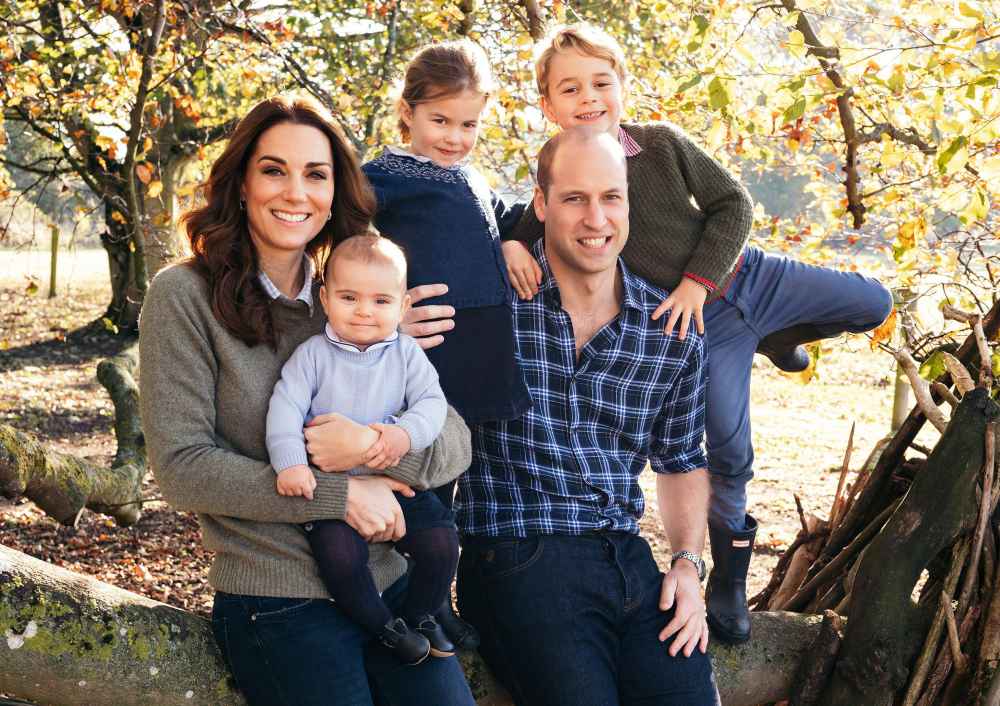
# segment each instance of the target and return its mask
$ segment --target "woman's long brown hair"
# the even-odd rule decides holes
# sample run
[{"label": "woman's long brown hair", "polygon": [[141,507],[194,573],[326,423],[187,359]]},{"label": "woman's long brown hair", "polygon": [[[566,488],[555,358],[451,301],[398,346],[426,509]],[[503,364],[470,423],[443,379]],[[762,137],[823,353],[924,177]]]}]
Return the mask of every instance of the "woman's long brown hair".
[{"label": "woman's long brown hair", "polygon": [[367,231],[376,206],[374,195],[360,169],[355,152],[327,111],[316,100],[301,96],[276,96],[257,104],[237,125],[223,153],[213,164],[208,180],[203,186],[205,205],[185,214],[184,219],[192,253],[190,262],[210,285],[213,314],[225,329],[251,347],[261,342],[275,348],[279,333],[271,315],[270,300],[258,280],[258,257],[249,235],[246,212],[240,208],[241,189],[248,161],[261,135],[271,127],[284,123],[310,125],[322,131],[329,139],[333,157],[334,195],[331,218],[306,246],[306,253],[318,265],[321,252],[353,235]]}]

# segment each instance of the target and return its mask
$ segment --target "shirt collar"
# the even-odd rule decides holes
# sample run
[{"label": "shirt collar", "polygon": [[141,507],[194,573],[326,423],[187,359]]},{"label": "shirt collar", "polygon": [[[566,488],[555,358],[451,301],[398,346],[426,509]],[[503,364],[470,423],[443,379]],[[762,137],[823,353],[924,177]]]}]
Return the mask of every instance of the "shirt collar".
[{"label": "shirt collar", "polygon": [[345,341],[336,334],[328,322],[325,326],[325,333],[327,341],[339,349],[355,353],[362,352],[372,352],[392,345],[399,337],[398,331],[393,331],[392,334],[383,340],[370,345],[363,351],[355,344]]},{"label": "shirt collar", "polygon": [[448,167],[441,167],[435,163],[431,158],[422,155],[418,155],[398,146],[388,145],[386,149],[392,155],[410,158],[422,163],[430,163],[442,169],[452,169],[459,168],[467,164],[470,159],[468,155],[455,164]]},{"label": "shirt collar", "polygon": [[627,133],[623,126],[619,126],[618,138],[626,157],[632,157],[637,155],[643,150],[636,140]]},{"label": "shirt collar", "polygon": [[312,259],[304,254],[303,261],[304,276],[302,288],[293,300],[282,293],[265,272],[260,270],[258,277],[260,283],[271,300],[283,299],[287,301],[301,301],[307,304],[310,314],[313,312],[313,281],[315,274],[315,266]]},{"label": "shirt collar", "polygon": [[[553,303],[561,308],[561,299],[556,280],[552,272],[546,256],[543,236],[533,245],[533,253],[543,272],[542,282],[539,288],[539,294],[552,299]],[[617,268],[622,273],[623,289],[623,308],[630,308],[644,311],[641,284],[625,265],[620,256],[617,261]]]}]

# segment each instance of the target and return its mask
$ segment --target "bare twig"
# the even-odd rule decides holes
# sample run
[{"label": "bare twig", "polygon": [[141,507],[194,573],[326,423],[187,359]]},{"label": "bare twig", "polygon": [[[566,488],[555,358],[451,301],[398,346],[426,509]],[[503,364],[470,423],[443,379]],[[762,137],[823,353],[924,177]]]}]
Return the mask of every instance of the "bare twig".
[{"label": "bare twig", "polygon": [[951,376],[956,387],[963,396],[972,390],[976,386],[966,367],[954,356],[944,350],[941,355],[946,368]]},{"label": "bare twig", "polygon": [[830,514],[830,526],[835,527],[841,515],[845,500],[841,498],[846,477],[849,467],[851,456],[853,449],[853,439],[855,431],[856,422],[852,422],[852,426],[850,432],[845,452],[837,488]]},{"label": "bare twig", "polygon": [[[935,381],[930,384],[930,388],[931,392],[937,395],[950,405],[953,409],[959,405],[960,401],[948,387],[939,382]],[[918,448],[916,444],[911,444],[912,447],[928,456],[929,449],[923,448]],[[954,379],[954,374],[951,375]]]},{"label": "bare twig", "polygon": [[909,380],[917,401],[918,406],[925,416],[942,434],[947,426],[947,420],[943,413],[933,400],[928,383],[920,376],[918,366],[909,351],[905,347],[893,353]]},{"label": "bare twig", "polygon": [[958,629],[952,604],[951,599],[945,591],[941,592],[941,606],[944,612],[948,643],[954,665],[959,670],[964,671],[967,665],[967,659],[961,650],[961,646],[959,640]]},{"label": "bare twig", "polygon": [[807,533],[810,531],[807,523],[803,507],[800,499],[797,494],[793,494],[802,530]]},{"label": "bare twig", "polygon": [[978,520],[973,538],[971,558],[959,598],[959,618],[964,617],[969,607],[968,603],[976,582],[979,563],[984,537],[990,514],[989,510],[992,497],[992,489],[994,477],[996,427],[996,422],[991,422],[986,426],[985,443],[985,456],[982,474],[982,489]]}]

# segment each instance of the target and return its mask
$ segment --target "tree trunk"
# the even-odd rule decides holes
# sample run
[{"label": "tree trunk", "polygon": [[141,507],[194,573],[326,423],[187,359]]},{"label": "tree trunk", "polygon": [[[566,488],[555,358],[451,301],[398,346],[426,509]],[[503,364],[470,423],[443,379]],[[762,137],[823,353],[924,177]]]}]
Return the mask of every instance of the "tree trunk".
[{"label": "tree trunk", "polygon": [[826,706],[891,705],[896,693],[905,686],[911,662],[926,632],[929,614],[912,603],[910,596],[922,570],[965,529],[969,529],[976,516],[976,493],[977,479],[984,462],[986,425],[998,415],[998,407],[981,388],[969,392],[956,410],[949,425],[900,505],[864,553],[852,593],[863,599],[851,601],[849,623],[834,675],[823,701]]},{"label": "tree trunk", "polygon": [[[198,704],[221,706],[243,704],[242,698],[233,691],[206,619],[43,562],[0,545],[0,630],[6,637],[0,644],[0,691],[50,706],[190,706]],[[753,613],[754,642],[736,648],[712,645],[713,661],[723,702],[728,706],[749,706],[786,697],[798,662],[819,633],[820,617],[781,613]],[[476,654],[462,655],[462,662],[480,706],[510,706],[510,700],[496,684]]]}]

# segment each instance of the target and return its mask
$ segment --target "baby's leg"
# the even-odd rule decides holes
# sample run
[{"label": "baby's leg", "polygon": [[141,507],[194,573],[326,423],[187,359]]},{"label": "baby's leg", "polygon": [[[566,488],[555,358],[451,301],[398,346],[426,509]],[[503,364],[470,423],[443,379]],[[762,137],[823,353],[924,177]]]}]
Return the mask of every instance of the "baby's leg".
[{"label": "baby's leg", "polygon": [[430,527],[422,529],[412,529],[408,528],[407,534],[396,545],[397,550],[410,555],[414,562],[409,581],[407,596],[403,606],[402,617],[412,624],[427,615],[434,615],[448,597],[457,565],[459,548],[457,533],[454,527]]},{"label": "baby's leg", "polygon": [[342,611],[373,635],[378,635],[393,617],[381,598],[367,565],[369,556],[367,544],[355,530],[345,522],[337,520],[324,520],[305,524],[305,528],[312,551],[327,589]]}]

